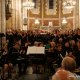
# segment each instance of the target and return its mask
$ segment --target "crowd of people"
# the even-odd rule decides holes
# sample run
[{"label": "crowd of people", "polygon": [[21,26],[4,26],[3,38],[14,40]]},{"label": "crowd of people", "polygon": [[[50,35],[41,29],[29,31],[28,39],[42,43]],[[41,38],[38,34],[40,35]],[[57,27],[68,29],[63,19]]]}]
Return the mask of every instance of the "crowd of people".
[{"label": "crowd of people", "polygon": [[[61,68],[61,63],[64,57],[67,56],[72,57],[76,62],[77,67],[75,68],[80,68],[80,63],[79,65],[80,61],[80,29],[74,29],[76,30],[66,31],[68,30],[64,31],[60,30],[55,30],[51,32],[47,32],[43,33],[42,31],[35,30],[37,31],[28,30],[30,31],[11,30],[7,31],[6,34],[6,45],[4,44],[2,48],[2,54],[0,62],[2,67],[3,67],[3,71],[9,71],[11,69],[18,63],[19,72],[21,75],[21,73],[26,73],[26,69],[28,64],[30,64],[27,61],[27,56],[26,54],[28,46],[35,46],[40,47],[38,46],[45,47],[45,57],[47,57],[46,61],[44,62],[47,62],[47,67],[53,72],[55,72],[53,68],[53,64],[57,64],[58,69],[60,66]],[[22,67],[24,67],[23,70],[24,68],[23,72],[21,70]],[[19,58],[23,58],[22,59],[20,62]],[[21,65],[24,64],[24,66]],[[26,59],[23,59],[24,58]]]}]

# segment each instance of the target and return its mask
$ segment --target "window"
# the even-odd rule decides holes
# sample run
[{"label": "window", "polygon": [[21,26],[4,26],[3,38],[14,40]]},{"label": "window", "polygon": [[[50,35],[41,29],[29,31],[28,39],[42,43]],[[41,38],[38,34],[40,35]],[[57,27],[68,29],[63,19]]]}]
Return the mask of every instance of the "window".
[{"label": "window", "polygon": [[33,0],[33,1],[35,4],[34,8],[36,8],[37,0]]},{"label": "window", "polygon": [[53,9],[54,4],[54,0],[49,0],[49,9]]}]

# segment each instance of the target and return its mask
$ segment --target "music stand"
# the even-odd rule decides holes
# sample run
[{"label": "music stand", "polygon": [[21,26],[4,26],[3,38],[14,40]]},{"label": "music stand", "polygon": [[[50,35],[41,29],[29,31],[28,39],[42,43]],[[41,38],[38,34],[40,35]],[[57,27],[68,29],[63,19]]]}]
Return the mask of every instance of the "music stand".
[{"label": "music stand", "polygon": [[29,46],[27,51],[27,55],[32,54],[45,54],[45,47],[39,47],[33,46]]},{"label": "music stand", "polygon": [[29,46],[27,51],[27,55],[30,57],[28,57],[31,63],[34,64],[35,64],[36,70],[36,72],[40,72],[39,71],[38,65],[44,65],[44,60],[45,62],[44,58],[45,60],[44,56],[45,58],[44,54],[45,56],[45,47],[39,47],[33,46]]}]

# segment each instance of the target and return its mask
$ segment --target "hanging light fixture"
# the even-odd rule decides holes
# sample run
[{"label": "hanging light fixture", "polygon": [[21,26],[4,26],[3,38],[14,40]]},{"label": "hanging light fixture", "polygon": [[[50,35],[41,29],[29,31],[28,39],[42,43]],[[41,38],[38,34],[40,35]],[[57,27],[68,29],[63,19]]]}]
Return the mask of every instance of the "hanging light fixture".
[{"label": "hanging light fixture", "polygon": [[48,26],[51,26],[52,28],[53,24],[52,21],[49,21]]},{"label": "hanging light fixture", "polygon": [[40,23],[38,19],[35,19],[35,24],[39,24]]},{"label": "hanging light fixture", "polygon": [[71,9],[75,7],[76,3],[76,0],[64,0],[63,3],[63,7],[67,9]]},{"label": "hanging light fixture", "polygon": [[32,0],[28,0],[22,4],[24,5],[23,6],[27,8],[25,9],[33,9],[35,5],[35,4]]},{"label": "hanging light fixture", "polygon": [[62,24],[67,24],[67,21],[65,17],[64,17],[62,21]]}]

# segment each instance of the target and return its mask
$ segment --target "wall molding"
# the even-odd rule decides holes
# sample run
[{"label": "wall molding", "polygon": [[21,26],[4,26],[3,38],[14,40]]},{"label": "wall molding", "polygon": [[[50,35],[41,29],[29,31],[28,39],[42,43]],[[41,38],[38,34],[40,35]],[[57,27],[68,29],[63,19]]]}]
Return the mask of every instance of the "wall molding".
[{"label": "wall molding", "polygon": [[[44,18],[43,20],[59,20],[59,18]],[[76,17],[66,17],[66,19],[74,19]],[[34,17],[29,17],[29,19],[37,19]],[[37,18],[40,19],[42,20],[43,19],[41,18]],[[62,17],[61,19],[63,19]]]},{"label": "wall molding", "polygon": [[29,11],[33,12],[31,13],[33,14],[39,14],[40,12],[40,0],[36,0],[37,2],[36,1],[37,5],[36,3],[36,8],[35,8]]},{"label": "wall molding", "polygon": [[49,0],[46,0],[45,3],[46,7],[45,5],[46,11],[46,15],[56,15],[57,13],[57,0],[54,0],[54,2],[53,6],[54,4],[53,9],[49,9]]}]

